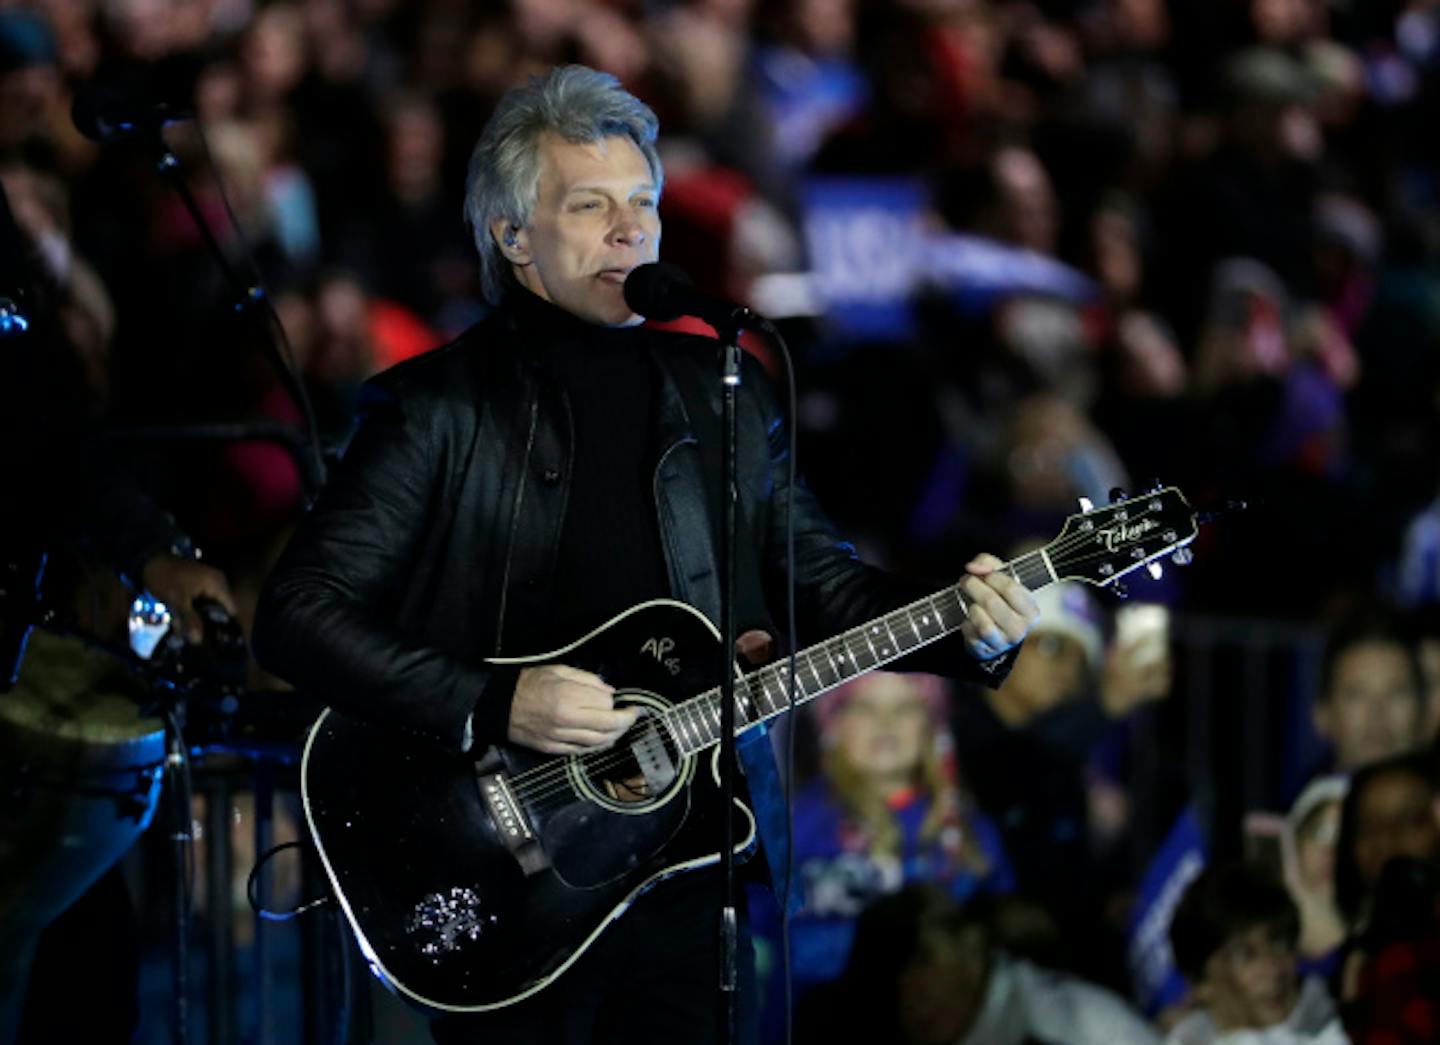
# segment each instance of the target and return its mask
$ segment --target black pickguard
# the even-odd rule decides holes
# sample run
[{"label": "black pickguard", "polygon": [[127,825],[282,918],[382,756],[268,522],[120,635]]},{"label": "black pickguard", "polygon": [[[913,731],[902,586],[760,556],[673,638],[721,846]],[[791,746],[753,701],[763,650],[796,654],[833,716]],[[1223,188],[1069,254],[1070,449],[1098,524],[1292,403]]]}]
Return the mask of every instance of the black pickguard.
[{"label": "black pickguard", "polygon": [[[720,795],[712,774],[712,749],[690,760],[691,780],[676,780],[669,800],[645,813],[618,812],[580,795],[573,783],[578,763],[507,745],[492,749],[479,760],[482,768],[501,766],[549,865],[528,874],[512,854],[480,793],[475,759],[447,757],[423,742],[328,711],[312,730],[303,767],[304,796],[312,833],[358,938],[381,976],[408,999],[432,1009],[475,1010],[503,1006],[542,987],[580,954],[603,926],[621,914],[637,891],[694,861],[713,862],[721,843]],[[576,646],[534,659],[533,663],[559,661],[598,673],[617,688],[619,698],[672,704],[714,685],[721,669],[719,638],[705,617],[680,603],[656,602],[631,610]],[[753,835],[748,811],[737,811],[736,839]]]}]

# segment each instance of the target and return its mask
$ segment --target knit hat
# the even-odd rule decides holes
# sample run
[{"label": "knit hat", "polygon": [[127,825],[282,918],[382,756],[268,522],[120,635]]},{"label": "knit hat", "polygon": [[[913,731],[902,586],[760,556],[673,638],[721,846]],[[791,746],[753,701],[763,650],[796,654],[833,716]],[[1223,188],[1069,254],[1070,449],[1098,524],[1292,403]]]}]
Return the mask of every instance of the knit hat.
[{"label": "knit hat", "polygon": [[1059,582],[1032,593],[1041,613],[1032,630],[1032,634],[1049,633],[1062,635],[1074,639],[1084,649],[1090,668],[1096,668],[1100,660],[1103,643],[1103,633],[1099,612],[1092,597],[1083,585],[1072,582]]}]

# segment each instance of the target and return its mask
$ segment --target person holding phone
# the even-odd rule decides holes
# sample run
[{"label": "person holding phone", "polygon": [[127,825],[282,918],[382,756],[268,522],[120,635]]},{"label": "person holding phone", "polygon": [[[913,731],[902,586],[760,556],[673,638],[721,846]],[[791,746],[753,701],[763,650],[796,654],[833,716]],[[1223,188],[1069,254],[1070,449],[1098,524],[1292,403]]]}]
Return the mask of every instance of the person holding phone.
[{"label": "person holding phone", "polygon": [[[1034,593],[1042,612],[1004,684],[979,700],[956,703],[951,712],[958,757],[980,807],[1002,828],[1002,841],[1015,869],[1019,893],[1032,898],[1055,917],[1052,934],[1038,938],[1031,956],[1051,964],[1080,961],[1087,973],[1103,977],[1124,976],[1119,932],[1102,921],[1108,884],[1122,874],[1096,853],[1115,854],[1117,864],[1123,861],[1121,839],[1128,823],[1127,798],[1112,772],[1096,771],[1097,754],[1113,734],[1112,727],[1143,706],[1170,693],[1172,677],[1168,612],[1162,606],[1138,605],[1117,617],[1114,637],[1107,645],[1104,615],[1089,590],[1080,584],[1058,583]],[[1084,955],[1070,953],[1077,940],[1104,941],[1100,947],[1086,946]]]}]

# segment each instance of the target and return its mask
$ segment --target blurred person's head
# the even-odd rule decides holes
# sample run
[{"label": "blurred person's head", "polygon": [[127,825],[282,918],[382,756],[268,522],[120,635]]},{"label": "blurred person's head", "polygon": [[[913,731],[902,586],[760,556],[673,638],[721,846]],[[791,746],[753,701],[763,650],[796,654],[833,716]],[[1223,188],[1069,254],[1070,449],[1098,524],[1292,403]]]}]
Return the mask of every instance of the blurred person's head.
[{"label": "blurred person's head", "polygon": [[995,709],[1011,725],[1021,725],[1054,707],[1085,692],[1094,673],[1098,670],[1103,648],[1103,631],[1098,611],[1091,594],[1080,584],[1062,581],[1032,593],[1041,614],[1020,649],[1010,674],[999,689],[986,695]]},{"label": "blurred person's head", "polygon": [[996,305],[993,321],[998,339],[1009,354],[1023,365],[1029,376],[1049,393],[1081,406],[1088,404],[1095,392],[1096,377],[1092,346],[1082,310],[1073,302],[1045,295],[1017,293]]},{"label": "blurred person's head", "polygon": [[923,844],[937,843],[955,864],[983,873],[985,862],[962,827],[963,803],[954,760],[953,745],[946,716],[947,692],[941,680],[928,675],[873,672],[842,686],[816,703],[815,714],[820,731],[821,769],[835,797],[859,831],[853,840],[873,857],[899,856],[903,837],[894,810],[912,798],[928,798],[929,808],[918,834]]},{"label": "blurred person's head", "polygon": [[1354,333],[1366,316],[1372,295],[1372,288],[1382,251],[1382,234],[1379,219],[1363,202],[1352,196],[1332,192],[1317,198],[1314,205],[1311,256],[1311,267],[1317,296],[1348,332]]},{"label": "blurred person's head", "polygon": [[931,676],[873,672],[844,685],[822,698],[817,708],[826,771],[833,777],[855,777],[860,785],[886,798],[903,789],[929,783],[938,770],[926,764],[938,762],[932,741],[935,731],[944,728],[945,695],[942,683]]},{"label": "blurred person's head", "polygon": [[241,58],[254,99],[265,104],[283,99],[296,87],[304,76],[307,60],[306,30],[305,18],[297,6],[287,3],[278,3],[263,7],[256,13],[241,47]]},{"label": "blurred person's head", "polygon": [[383,15],[379,10],[366,11],[381,5],[373,3],[346,3],[342,0],[311,0],[304,5],[303,14],[306,38],[312,41],[323,41],[323,45],[315,47],[310,59],[316,72],[322,80],[331,83],[354,83],[364,73],[368,57],[366,34],[366,23]]},{"label": "blurred person's head", "polygon": [[1002,465],[1014,504],[1024,511],[1063,515],[1073,510],[1077,497],[1086,496],[1099,502],[1114,486],[1127,487],[1128,479],[1111,444],[1076,404],[1055,394],[1037,394],[1026,397],[1015,406],[1006,429]]},{"label": "blurred person's head", "polygon": [[1264,1029],[1285,1020],[1298,1001],[1297,949],[1300,927],[1298,910],[1284,886],[1265,868],[1247,863],[1207,867],[1191,882],[1174,913],[1169,931],[1176,964],[1221,1033],[1244,1029]]},{"label": "blurred person's head", "polygon": [[1106,0],[1103,6],[1112,36],[1112,43],[1125,51],[1152,52],[1162,49],[1171,38],[1171,24],[1165,0]]},{"label": "blurred person's head", "polygon": [[857,1019],[855,1040],[900,1041],[907,1045],[949,1045],[964,1038],[976,1022],[983,1005],[994,959],[991,929],[984,918],[959,907],[942,889],[929,884],[909,886],[872,904],[859,917],[852,951],[841,981],[847,1003],[853,1006]]},{"label": "blurred person's head", "polygon": [[1322,653],[1319,696],[1311,711],[1315,730],[1333,746],[1335,769],[1347,773],[1375,761],[1416,749],[1424,741],[1425,695],[1423,676],[1414,652],[1395,621],[1383,611],[1364,609],[1344,619],[1333,628]]},{"label": "blurred person's head", "polygon": [[1196,380],[1202,390],[1211,391],[1263,377],[1278,377],[1288,369],[1293,359],[1286,329],[1290,311],[1289,296],[1279,276],[1266,264],[1250,258],[1229,258],[1218,263],[1214,269],[1195,367]]},{"label": "blurred person's head", "polygon": [[212,4],[183,0],[107,0],[98,6],[105,18],[109,43],[124,57],[146,62],[159,60],[167,56],[197,49],[205,42],[211,28]]},{"label": "blurred person's head", "polygon": [[661,229],[657,207],[663,187],[663,169],[654,145],[659,124],[649,107],[622,89],[615,77],[579,66],[566,66],[507,93],[489,119],[471,158],[465,211],[480,255],[485,297],[494,305],[503,300],[512,281],[588,322],[615,326],[638,320],[623,300],[623,279],[631,268],[657,259]]},{"label": "blurred person's head", "polygon": [[1117,305],[1132,302],[1141,294],[1145,273],[1145,260],[1138,208],[1117,197],[1097,207],[1090,217],[1088,241],[1091,271],[1109,300]]},{"label": "blurred person's head", "polygon": [[310,360],[309,373],[322,380],[353,385],[371,376],[376,368],[376,350],[370,324],[369,296],[360,281],[352,274],[338,270],[327,273],[319,280],[314,296],[314,350]]},{"label": "blurred person's head", "polygon": [[1307,891],[1334,902],[1335,860],[1342,805],[1349,786],[1348,778],[1342,775],[1330,775],[1313,779],[1296,799],[1286,817],[1294,842],[1296,869],[1301,884]]},{"label": "blurred person's head", "polygon": [[1049,174],[1033,151],[1016,146],[1008,146],[998,150],[990,162],[995,191],[994,230],[998,238],[1041,253],[1053,253],[1056,247],[1059,224],[1058,203]]},{"label": "blurred person's head", "polygon": [[420,95],[406,94],[392,100],[385,108],[385,123],[387,134],[386,171],[391,193],[400,204],[417,204],[427,199],[440,188],[445,147],[445,127],[435,103]]},{"label": "blurred person's head", "polygon": [[1278,47],[1289,47],[1312,37],[1324,29],[1324,3],[1313,0],[1249,0],[1250,20],[1256,36],[1261,43]]},{"label": "blurred person's head", "polygon": [[1304,53],[1304,63],[1314,79],[1317,91],[1313,108],[1318,119],[1326,128],[1342,128],[1353,124],[1365,105],[1368,91],[1364,61],[1350,48],[1336,40],[1318,39],[1307,43]]},{"label": "blurred person's head", "polygon": [[1341,912],[1351,927],[1363,927],[1373,906],[1374,892],[1387,861],[1400,857],[1432,862],[1440,856],[1440,815],[1429,756],[1408,754],[1367,765],[1354,774],[1342,806],[1335,862],[1335,899]]},{"label": "blurred person's head", "polygon": [[767,0],[760,5],[759,17],[763,25],[779,40],[807,54],[818,57],[840,56],[850,53],[855,43],[855,0]]},{"label": "blurred person's head", "polygon": [[515,79],[513,75],[516,42],[512,26],[504,19],[484,20],[473,29],[466,44],[462,65],[462,81],[467,89],[483,98],[498,99]]},{"label": "blurred person's head", "polygon": [[239,65],[232,61],[214,61],[204,66],[197,76],[194,93],[196,118],[206,125],[238,118],[244,105],[245,87],[243,74]]},{"label": "blurred person's head", "polygon": [[37,134],[59,96],[61,84],[54,36],[46,19],[38,12],[19,10],[0,10],[0,146],[14,146]]},{"label": "blurred person's head", "polygon": [[1284,51],[1269,47],[1254,47],[1237,52],[1223,65],[1222,76],[1227,104],[1226,123],[1231,143],[1242,151],[1264,162],[1287,160],[1313,162],[1320,157],[1324,143],[1316,111],[1316,81],[1308,68]]}]

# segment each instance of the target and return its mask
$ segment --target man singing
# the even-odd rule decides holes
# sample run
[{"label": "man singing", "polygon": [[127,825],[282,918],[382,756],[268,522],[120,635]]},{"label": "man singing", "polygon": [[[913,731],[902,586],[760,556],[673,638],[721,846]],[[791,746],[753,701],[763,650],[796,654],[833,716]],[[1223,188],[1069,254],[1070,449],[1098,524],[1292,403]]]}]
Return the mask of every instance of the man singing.
[{"label": "man singing", "polygon": [[[466,212],[477,242],[491,315],[452,344],[382,374],[370,382],[361,425],[341,467],[294,539],[267,586],[255,627],[255,655],[271,670],[354,716],[423,735],[453,757],[503,741],[554,754],[577,754],[613,745],[637,720],[634,708],[617,707],[608,681],[564,663],[522,666],[489,662],[558,649],[646,599],[678,599],[719,621],[720,432],[715,342],[645,328],[622,296],[627,273],[659,256],[662,177],[654,112],[605,74],[570,65],[507,93],[491,116],[470,162]],[[442,1017],[432,1025],[437,1042],[665,1044],[716,1041],[719,876],[711,867],[676,876],[651,889],[555,980],[526,1000],[482,1014]],[[738,397],[737,620],[740,632],[778,635],[783,612],[786,512],[794,517],[797,608],[801,642],[824,639],[933,592],[860,563],[803,486],[787,482],[785,426],[758,367],[747,359]],[[960,636],[912,653],[905,667],[997,683],[1038,612],[1028,591],[983,554],[967,565],[968,616]],[[769,745],[757,728],[744,736],[739,754],[772,876],[782,874],[785,820]],[[756,1039],[753,954],[742,924],[738,1041]]]}]

